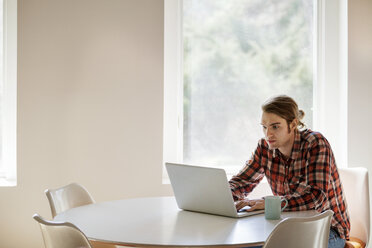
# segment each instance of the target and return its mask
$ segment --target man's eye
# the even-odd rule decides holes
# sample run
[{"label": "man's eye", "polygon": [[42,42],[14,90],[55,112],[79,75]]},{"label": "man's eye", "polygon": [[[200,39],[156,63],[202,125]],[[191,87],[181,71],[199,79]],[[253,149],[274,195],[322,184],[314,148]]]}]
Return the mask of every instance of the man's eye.
[{"label": "man's eye", "polygon": [[268,128],[264,126],[261,128],[266,129]]},{"label": "man's eye", "polygon": [[274,130],[279,128],[279,126],[275,125],[273,127]]}]

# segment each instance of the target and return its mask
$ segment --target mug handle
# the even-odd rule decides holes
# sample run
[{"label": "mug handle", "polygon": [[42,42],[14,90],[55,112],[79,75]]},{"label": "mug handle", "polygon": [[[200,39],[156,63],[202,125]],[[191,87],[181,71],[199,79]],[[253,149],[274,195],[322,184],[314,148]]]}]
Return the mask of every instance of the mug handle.
[{"label": "mug handle", "polygon": [[286,202],[285,206],[280,210],[282,211],[287,207],[288,203],[287,199],[285,198],[284,197],[281,201],[281,202],[285,201]]}]

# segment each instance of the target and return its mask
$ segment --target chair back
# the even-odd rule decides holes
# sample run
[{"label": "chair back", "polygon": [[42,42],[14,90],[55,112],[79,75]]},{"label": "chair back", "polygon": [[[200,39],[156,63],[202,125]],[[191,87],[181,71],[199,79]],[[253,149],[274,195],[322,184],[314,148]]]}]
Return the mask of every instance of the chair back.
[{"label": "chair back", "polygon": [[75,183],[70,184],[56,189],[47,189],[45,192],[49,202],[53,218],[58,214],[62,212],[72,208],[89,204],[96,203],[92,197],[86,189],[82,185]]},{"label": "chair back", "polygon": [[357,167],[353,168],[338,168],[339,172],[341,181],[343,186],[344,195],[345,195],[349,213],[351,225],[350,236],[357,238],[361,240],[368,246],[369,239],[370,233],[370,213],[369,190],[369,182],[368,171],[366,168]]},{"label": "chair back", "polygon": [[331,219],[333,215],[333,211],[329,210],[312,217],[299,217],[289,218],[285,219],[279,223],[274,229],[267,239],[263,248],[277,248],[281,247],[292,248],[328,248],[328,243],[329,235],[330,231]]},{"label": "chair back", "polygon": [[41,229],[44,242],[46,248],[92,248],[92,247],[87,238],[76,226],[71,223],[67,222],[55,222],[47,221],[37,214],[32,217],[39,223]]}]

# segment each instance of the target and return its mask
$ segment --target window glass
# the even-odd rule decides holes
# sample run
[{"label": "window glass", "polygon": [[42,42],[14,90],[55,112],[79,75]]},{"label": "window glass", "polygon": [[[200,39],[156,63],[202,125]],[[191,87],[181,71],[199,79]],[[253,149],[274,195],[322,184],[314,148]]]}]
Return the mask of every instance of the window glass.
[{"label": "window glass", "polygon": [[17,0],[0,0],[0,45],[3,49],[0,49],[0,118],[0,186],[16,186],[16,161],[16,111],[17,107],[16,103],[17,81]]},{"label": "window glass", "polygon": [[183,100],[183,159],[185,163],[219,166],[240,166],[248,159],[257,145],[257,141],[263,136],[260,123],[262,103],[271,96],[279,94],[286,94],[293,97],[305,112],[305,122],[310,129],[312,127],[313,85],[313,2],[306,0],[268,1],[264,0],[183,0],[183,7]]}]

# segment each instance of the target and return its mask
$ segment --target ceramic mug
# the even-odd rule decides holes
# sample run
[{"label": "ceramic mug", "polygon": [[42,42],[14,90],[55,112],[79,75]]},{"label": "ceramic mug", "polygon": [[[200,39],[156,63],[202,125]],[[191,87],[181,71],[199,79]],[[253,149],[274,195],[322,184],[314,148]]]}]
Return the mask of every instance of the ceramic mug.
[{"label": "ceramic mug", "polygon": [[[281,213],[286,207],[287,207],[288,203],[287,199],[283,198],[282,198],[279,196],[268,196],[264,198],[265,200],[265,218],[269,220],[276,220],[280,219]],[[285,202],[285,206],[282,208],[281,206],[283,201]]]}]

